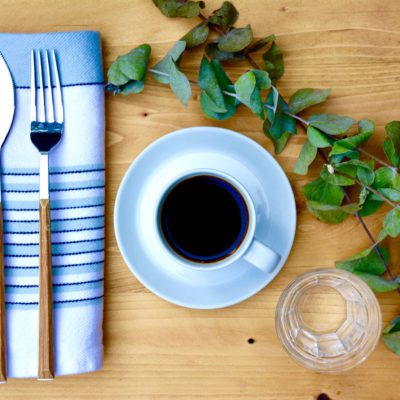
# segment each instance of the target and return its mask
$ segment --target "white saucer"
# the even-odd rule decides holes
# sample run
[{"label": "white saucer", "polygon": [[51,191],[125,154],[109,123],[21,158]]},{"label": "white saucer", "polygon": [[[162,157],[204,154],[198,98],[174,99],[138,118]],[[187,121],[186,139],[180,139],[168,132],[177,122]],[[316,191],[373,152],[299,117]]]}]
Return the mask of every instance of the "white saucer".
[{"label": "white saucer", "polygon": [[[116,238],[123,257],[132,272],[143,285],[163,299],[182,306],[201,309],[209,309],[226,307],[240,302],[252,296],[262,289],[279,273],[289,254],[294,240],[296,225],[296,208],[293,193],[287,177],[277,162],[264,148],[245,136],[229,130],[212,127],[196,127],[177,131],[167,135],[156,141],[143,151],[130,166],[121,183],[116,200],[114,219]],[[155,236],[154,208],[161,192],[173,178],[187,171],[200,168],[219,170],[232,176],[246,188],[254,202],[257,217],[256,236],[282,256],[280,262],[268,275],[241,259],[226,268],[213,270],[184,268],[176,257],[171,257],[163,245]]]}]

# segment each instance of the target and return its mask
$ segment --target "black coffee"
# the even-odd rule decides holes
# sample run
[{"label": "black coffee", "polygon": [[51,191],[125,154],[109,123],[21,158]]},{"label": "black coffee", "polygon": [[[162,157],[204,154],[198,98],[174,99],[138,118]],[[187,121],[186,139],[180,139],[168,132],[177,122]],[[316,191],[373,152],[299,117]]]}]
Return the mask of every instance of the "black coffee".
[{"label": "black coffee", "polygon": [[222,259],[230,255],[241,243],[247,233],[249,215],[245,201],[237,189],[228,182],[220,178],[209,175],[199,175],[181,181],[168,192],[161,205],[160,212],[160,221],[162,233],[171,248],[180,255],[192,261],[207,263]]}]

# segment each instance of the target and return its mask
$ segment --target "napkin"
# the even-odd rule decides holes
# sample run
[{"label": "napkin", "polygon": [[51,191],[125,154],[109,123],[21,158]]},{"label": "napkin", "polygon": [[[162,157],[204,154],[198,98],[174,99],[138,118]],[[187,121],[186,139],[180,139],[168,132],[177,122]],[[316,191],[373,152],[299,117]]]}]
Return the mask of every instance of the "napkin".
[{"label": "napkin", "polygon": [[103,350],[102,337],[104,240],[104,189],[105,185],[104,150],[104,100],[100,34],[94,31],[34,34],[0,34],[0,50],[12,71],[16,96],[16,112],[12,128],[3,147],[1,155],[1,169],[4,228],[6,290],[7,351],[7,372],[9,377],[36,377],[38,368],[38,318],[39,214],[38,210],[39,194],[39,154],[30,139],[30,58],[32,49],[56,50],[62,87],[65,117],[65,130],[60,142],[49,154],[52,243],[55,362],[55,375],[84,373],[101,368]]}]

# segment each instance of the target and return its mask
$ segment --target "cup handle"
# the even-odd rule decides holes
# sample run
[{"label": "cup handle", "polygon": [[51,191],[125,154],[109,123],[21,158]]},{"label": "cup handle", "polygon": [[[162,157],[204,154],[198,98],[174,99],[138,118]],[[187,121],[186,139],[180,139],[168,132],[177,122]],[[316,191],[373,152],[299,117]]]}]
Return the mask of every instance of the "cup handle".
[{"label": "cup handle", "polygon": [[244,259],[263,272],[267,274],[272,272],[275,268],[279,261],[281,256],[273,250],[264,244],[257,240],[253,240],[249,248],[243,257]]}]

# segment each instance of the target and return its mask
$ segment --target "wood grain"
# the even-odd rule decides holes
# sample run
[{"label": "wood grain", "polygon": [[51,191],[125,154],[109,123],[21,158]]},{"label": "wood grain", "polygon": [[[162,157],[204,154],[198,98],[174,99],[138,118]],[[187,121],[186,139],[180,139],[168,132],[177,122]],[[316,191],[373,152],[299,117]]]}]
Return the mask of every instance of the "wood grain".
[{"label": "wood grain", "polygon": [[40,241],[39,245],[40,249],[39,287],[39,353],[38,380],[50,380],[54,378],[54,354],[53,331],[53,312],[52,289],[52,269],[51,246],[50,215],[50,203],[48,199],[40,199],[39,211],[40,235]]},{"label": "wood grain", "polygon": [[0,383],[7,381],[7,372],[6,361],[7,357],[6,334],[6,323],[5,300],[5,291],[4,268],[4,257],[3,234],[3,218],[2,203],[0,200]]},{"label": "wood grain", "polygon": [[[103,370],[92,374],[59,378],[48,384],[27,380],[12,380],[0,387],[0,393],[3,399],[142,399],[283,400],[311,400],[324,391],[334,400],[398,400],[400,358],[388,351],[382,343],[365,363],[343,375],[319,375],[305,370],[291,361],[278,342],[274,326],[275,305],[282,291],[290,281],[301,273],[320,267],[334,267],[334,261],[351,255],[367,246],[368,240],[355,219],[351,218],[336,227],[317,222],[306,210],[300,187],[316,176],[318,168],[314,167],[308,177],[297,176],[291,172],[305,136],[299,134],[277,159],[288,175],[295,193],[298,207],[298,225],[295,243],[290,257],[282,271],[270,285],[254,297],[234,307],[212,311],[190,310],[171,305],[152,294],[133,277],[125,265],[117,248],[113,228],[113,209],[118,186],[129,165],[146,146],[172,130],[197,125],[216,125],[242,132],[272,152],[272,144],[262,135],[261,122],[247,110],[241,108],[236,118],[223,122],[210,121],[202,115],[195,89],[187,109],[183,109],[170,90],[149,78],[143,94],[127,97],[107,97],[107,233],[105,320],[105,360]],[[392,0],[233,0],[241,14],[238,27],[251,22],[256,38],[275,32],[286,59],[286,73],[278,85],[285,97],[302,87],[332,87],[332,95],[327,104],[314,109],[376,120],[377,132],[368,149],[379,154],[384,124],[400,116],[400,2]],[[149,0],[61,0],[50,2],[46,0],[0,0],[0,25],[2,31],[25,32],[92,29],[102,31],[105,67],[118,55],[145,41],[152,44],[152,65],[164,55],[170,46],[199,21],[165,18]],[[378,295],[385,324],[399,312],[399,297],[395,294]],[[183,61],[183,69],[195,80],[202,50],[193,50]],[[379,231],[385,208],[375,216],[366,219],[374,234]],[[398,266],[400,259],[399,241],[391,241],[390,246],[394,266]],[[235,78],[249,67],[245,62],[229,66],[230,75]],[[217,8],[222,0],[207,0],[206,14]],[[248,344],[248,338],[254,338],[254,344]],[[261,62],[261,54],[256,54],[257,61]]]}]

